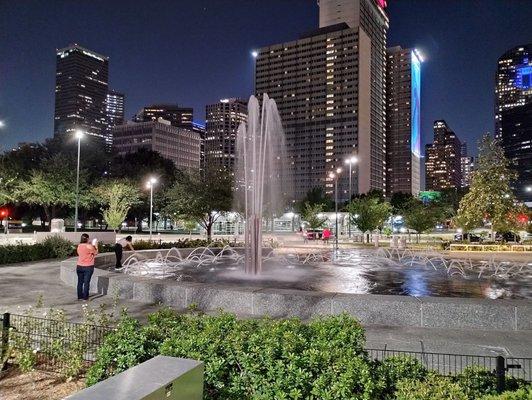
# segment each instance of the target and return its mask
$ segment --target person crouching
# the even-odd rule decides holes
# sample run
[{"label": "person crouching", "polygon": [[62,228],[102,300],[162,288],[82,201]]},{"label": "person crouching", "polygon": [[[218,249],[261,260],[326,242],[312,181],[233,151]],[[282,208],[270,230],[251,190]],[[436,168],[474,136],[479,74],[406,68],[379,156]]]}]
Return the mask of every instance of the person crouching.
[{"label": "person crouching", "polygon": [[125,248],[129,248],[129,250],[134,251],[134,249],[132,245],[132,236],[128,236],[126,237],[121,239],[115,244],[115,248],[116,262],[115,268],[118,269],[122,268],[122,257],[124,249]]}]

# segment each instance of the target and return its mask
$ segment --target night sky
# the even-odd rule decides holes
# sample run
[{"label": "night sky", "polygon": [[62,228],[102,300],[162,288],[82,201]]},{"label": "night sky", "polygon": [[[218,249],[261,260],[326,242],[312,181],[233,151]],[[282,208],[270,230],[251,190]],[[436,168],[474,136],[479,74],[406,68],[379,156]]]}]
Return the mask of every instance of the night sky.
[{"label": "night sky", "polygon": [[[248,97],[252,89],[252,60],[249,52],[256,47],[297,39],[299,35],[316,28],[318,24],[318,9],[315,0],[152,0],[148,1],[90,0],[0,0],[0,118],[7,126],[0,131],[2,147],[9,148],[21,141],[40,141],[53,134],[55,50],[74,42],[110,57],[110,88],[126,93],[126,116],[128,120],[140,107],[156,102],[173,102],[194,107],[195,121],[204,122],[205,105],[226,97]],[[511,47],[532,41],[532,0],[388,0],[390,21],[388,46],[418,47],[426,57],[422,70],[422,100],[421,109],[423,144],[432,140],[432,122],[436,119],[445,119],[460,138],[468,141],[470,149],[475,151],[476,141],[483,132],[493,132],[493,93],[494,75],[498,57]]]}]

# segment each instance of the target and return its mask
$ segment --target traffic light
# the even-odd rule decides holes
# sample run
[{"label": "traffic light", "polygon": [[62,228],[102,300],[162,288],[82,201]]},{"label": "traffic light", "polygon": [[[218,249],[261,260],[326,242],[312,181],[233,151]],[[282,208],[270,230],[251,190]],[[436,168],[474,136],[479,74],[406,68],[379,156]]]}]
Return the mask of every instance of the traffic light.
[{"label": "traffic light", "polygon": [[3,219],[7,218],[8,214],[8,210],[6,209],[0,209],[0,219]]}]

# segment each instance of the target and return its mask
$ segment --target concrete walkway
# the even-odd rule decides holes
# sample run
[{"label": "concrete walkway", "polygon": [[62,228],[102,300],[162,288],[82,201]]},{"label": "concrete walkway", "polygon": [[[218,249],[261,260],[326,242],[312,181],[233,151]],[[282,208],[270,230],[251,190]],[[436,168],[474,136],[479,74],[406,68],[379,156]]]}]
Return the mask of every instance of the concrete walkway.
[{"label": "concrete walkway", "polygon": [[[61,282],[59,278],[59,261],[44,261],[43,262],[19,264],[7,266],[0,266],[0,312],[21,313],[30,306],[34,307],[41,297],[44,307],[51,307],[65,310],[68,317],[75,321],[81,320],[83,315],[83,303],[96,310],[104,305],[108,311],[114,310],[115,315],[125,306],[131,316],[144,320],[147,314],[158,309],[159,305],[120,300],[116,301],[109,296],[92,297],[88,303],[77,302],[75,291]],[[532,331],[511,331],[507,332],[493,331],[444,330],[440,329],[366,326],[367,348],[398,350],[436,352],[481,355],[499,355],[522,357],[532,357]],[[35,315],[43,314],[45,309],[35,311]]]}]

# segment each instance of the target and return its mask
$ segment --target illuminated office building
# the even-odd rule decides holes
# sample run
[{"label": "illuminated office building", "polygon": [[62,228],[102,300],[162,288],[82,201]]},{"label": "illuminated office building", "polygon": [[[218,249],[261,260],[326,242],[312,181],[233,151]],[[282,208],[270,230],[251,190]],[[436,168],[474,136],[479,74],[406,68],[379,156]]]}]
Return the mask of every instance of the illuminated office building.
[{"label": "illuminated office building", "polygon": [[90,136],[101,139],[101,143],[105,143],[108,135],[107,122],[106,102],[108,91],[108,57],[104,56],[75,44],[56,51],[56,75],[55,98],[54,127],[54,135],[72,135],[78,129]]},{"label": "illuminated office building", "polygon": [[359,162],[353,170],[353,193],[363,193],[373,189],[385,190],[386,177],[385,162],[385,90],[386,34],[388,27],[388,18],[384,10],[385,2],[372,0],[320,0],[319,5],[320,28],[293,41],[267,46],[259,49],[256,60],[255,83],[256,91],[259,96],[266,93],[276,101],[283,122],[294,183],[295,200],[303,198],[308,191],[316,187],[324,188],[331,195],[334,189],[334,180],[328,175],[340,167],[344,168],[338,182],[340,200],[348,200],[349,177],[344,164],[345,159],[357,155]]},{"label": "illuminated office building", "polygon": [[512,162],[512,167],[518,174],[518,178],[512,185],[518,199],[528,202],[532,201],[532,165],[532,44],[522,45],[508,51],[499,58],[496,76],[495,98],[495,136],[500,139],[506,155]]},{"label": "illuminated office building", "polygon": [[456,134],[452,131],[444,120],[438,120],[434,122],[434,139],[432,144],[427,144],[425,154],[426,182],[426,190],[431,190],[438,191],[443,189],[456,188],[460,188],[462,184],[461,167],[461,144]]},{"label": "illuminated office building", "polygon": [[193,109],[189,107],[181,107],[176,104],[155,104],[142,108],[133,118],[133,122],[143,122],[156,121],[160,118],[170,122],[172,126],[192,129],[193,125]]},{"label": "illuminated office building", "polygon": [[414,49],[403,49],[399,46],[387,49],[386,102],[386,161],[387,195],[400,192],[407,193],[417,196],[420,190],[420,105],[421,65],[422,59],[419,53]]},{"label": "illuminated office building", "polygon": [[107,95],[106,100],[107,129],[106,140],[106,144],[108,148],[112,148],[112,133],[111,128],[115,126],[123,124],[125,120],[124,115],[124,101],[125,97],[124,94],[117,92],[113,90],[110,90]]},{"label": "illuminated office building", "polygon": [[201,139],[199,133],[193,131],[188,129],[172,126],[169,121],[161,119],[155,121],[134,123],[130,122],[112,128],[113,140],[113,147],[118,155],[123,155],[136,152],[141,149],[146,149],[158,152],[162,156],[174,162],[175,166],[179,169],[185,169],[199,171],[200,167],[200,155]]},{"label": "illuminated office building", "polygon": [[204,151],[205,153],[205,168],[212,167],[234,171],[235,164],[236,138],[238,128],[241,123],[247,121],[247,101],[235,98],[221,100],[217,103],[206,106],[206,127]]}]

